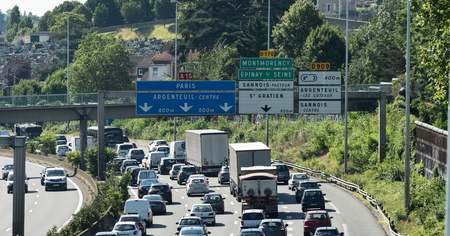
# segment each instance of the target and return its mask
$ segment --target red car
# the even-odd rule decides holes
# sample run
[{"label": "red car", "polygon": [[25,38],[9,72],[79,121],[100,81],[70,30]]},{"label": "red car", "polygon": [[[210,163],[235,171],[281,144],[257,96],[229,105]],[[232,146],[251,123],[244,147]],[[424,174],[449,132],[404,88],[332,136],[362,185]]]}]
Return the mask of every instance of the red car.
[{"label": "red car", "polygon": [[332,217],[329,216],[327,211],[323,210],[318,210],[314,211],[308,211],[305,218],[304,223],[304,236],[309,236],[314,235],[315,231],[318,227],[330,227],[331,225],[331,221]]}]

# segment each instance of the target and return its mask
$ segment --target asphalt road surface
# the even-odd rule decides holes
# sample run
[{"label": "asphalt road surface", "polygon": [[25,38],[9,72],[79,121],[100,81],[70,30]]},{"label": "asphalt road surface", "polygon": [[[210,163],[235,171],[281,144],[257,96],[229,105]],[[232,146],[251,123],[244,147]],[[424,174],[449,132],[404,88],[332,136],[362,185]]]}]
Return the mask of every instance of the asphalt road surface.
[{"label": "asphalt road surface", "polygon": [[[82,194],[78,187],[68,178],[68,191],[45,191],[44,187],[40,185],[40,173],[43,167],[37,164],[26,162],[26,173],[30,180],[28,181],[29,191],[26,195],[25,200],[25,235],[30,236],[41,236],[46,235],[47,231],[54,226],[59,228],[69,221],[73,214],[81,208],[82,201]],[[0,180],[0,235],[12,235],[12,194],[7,194],[6,180]],[[0,166],[14,162],[11,158],[0,157]]]},{"label": "asphalt road surface", "polygon": [[[379,236],[386,235],[376,218],[371,213],[362,203],[349,193],[330,184],[322,184],[321,190],[326,194],[326,208],[333,217],[332,224],[347,236],[358,236],[362,235]],[[201,203],[200,197],[187,197],[185,186],[180,186],[174,181],[169,180],[168,175],[158,177],[160,181],[169,183],[173,188],[173,204],[167,206],[167,214],[163,216],[154,216],[153,220],[154,225],[147,229],[147,235],[160,236],[175,235],[176,229],[176,222],[187,214],[192,205],[197,203]],[[238,236],[240,229],[240,222],[238,218],[240,215],[240,205],[233,196],[230,195],[228,186],[219,185],[216,178],[210,178],[210,189],[221,194],[225,198],[225,214],[220,214],[216,216],[216,226],[207,226],[212,235],[225,236]],[[283,219],[288,225],[288,235],[292,236],[297,235],[303,235],[303,225],[304,215],[301,211],[301,206],[295,202],[294,192],[290,191],[286,185],[279,185],[279,217]],[[131,188],[132,198],[137,198],[137,188]]]}]

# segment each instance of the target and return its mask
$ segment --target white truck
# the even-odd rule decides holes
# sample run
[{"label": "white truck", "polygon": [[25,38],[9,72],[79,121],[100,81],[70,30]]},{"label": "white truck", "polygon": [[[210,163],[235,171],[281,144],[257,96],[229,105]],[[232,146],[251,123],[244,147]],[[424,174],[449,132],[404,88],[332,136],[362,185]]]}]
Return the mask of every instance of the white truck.
[{"label": "white truck", "polygon": [[169,153],[169,157],[175,159],[179,162],[184,162],[186,159],[186,148],[185,141],[173,141],[169,143],[170,152]]},{"label": "white truck", "polygon": [[265,144],[258,142],[252,143],[241,143],[229,144],[229,149],[230,153],[229,158],[230,184],[230,192],[238,201],[242,202],[242,210],[249,209],[263,209],[266,214],[273,217],[276,217],[278,213],[277,194],[277,183],[276,168],[271,166],[270,149]]},{"label": "white truck", "polygon": [[221,166],[225,164],[228,156],[228,136],[227,132],[216,130],[205,129],[207,130],[187,130],[185,134],[186,146],[186,162],[193,165],[197,167],[199,173],[218,175],[216,174],[221,170]]},{"label": "white truck", "polygon": [[[69,146],[72,151],[79,151],[81,150],[80,143],[80,137],[76,136],[77,137],[71,137],[71,141],[69,142]],[[87,136],[87,145],[86,149],[88,149],[95,146],[94,140],[92,136]]]}]

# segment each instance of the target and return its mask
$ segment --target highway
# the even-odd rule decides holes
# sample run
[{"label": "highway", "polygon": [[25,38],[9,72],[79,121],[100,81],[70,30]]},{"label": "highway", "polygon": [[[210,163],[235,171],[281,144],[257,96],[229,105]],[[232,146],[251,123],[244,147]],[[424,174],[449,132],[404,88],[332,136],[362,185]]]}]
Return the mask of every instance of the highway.
[{"label": "highway", "polygon": [[[52,191],[46,192],[43,186],[40,185],[40,173],[43,167],[37,164],[26,162],[26,174],[30,179],[28,183],[29,191],[26,195],[25,204],[25,235],[41,236],[46,235],[47,231],[54,226],[60,227],[67,223],[74,213],[80,209],[82,204],[82,194],[78,187],[69,178],[67,191]],[[0,213],[0,235],[11,235],[12,227],[12,194],[7,194],[6,184],[6,180],[0,180]],[[0,157],[0,166],[14,162],[11,158]]]},{"label": "highway", "polygon": [[[330,184],[323,183],[321,188],[326,195],[327,202],[326,207],[331,217],[333,215],[332,224],[347,236],[355,236],[362,235],[379,236],[386,235],[382,227],[379,225],[377,220],[367,208],[362,203],[349,193]],[[174,204],[167,206],[167,214],[163,216],[154,216],[154,225],[147,229],[147,235],[157,236],[175,235],[176,229],[176,222],[188,213],[188,209],[194,204],[201,203],[200,197],[187,197],[185,187],[179,185],[174,181],[169,180],[167,174],[159,177],[159,181],[169,183],[173,188],[172,192]],[[225,214],[220,214],[216,216],[217,225],[213,226],[207,226],[212,235],[221,235],[238,236],[240,222],[238,218],[240,215],[240,204],[229,193],[229,187],[218,184],[216,178],[209,178],[211,191],[221,193],[225,200]],[[304,215],[301,211],[300,205],[296,202],[293,194],[286,185],[279,185],[279,217],[285,220],[288,225],[288,235],[303,235],[303,223]],[[137,188],[131,188],[132,198],[137,198]]]}]

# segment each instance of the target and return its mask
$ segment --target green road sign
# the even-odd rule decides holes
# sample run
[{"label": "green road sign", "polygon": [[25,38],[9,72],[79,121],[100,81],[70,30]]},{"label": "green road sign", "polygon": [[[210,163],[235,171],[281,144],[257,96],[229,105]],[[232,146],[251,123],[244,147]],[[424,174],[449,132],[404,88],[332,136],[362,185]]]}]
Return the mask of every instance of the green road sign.
[{"label": "green road sign", "polygon": [[241,69],[260,68],[292,68],[293,66],[293,62],[292,58],[241,58],[240,61],[240,67]]},{"label": "green road sign", "polygon": [[293,80],[294,76],[294,70],[239,70],[239,80]]}]

